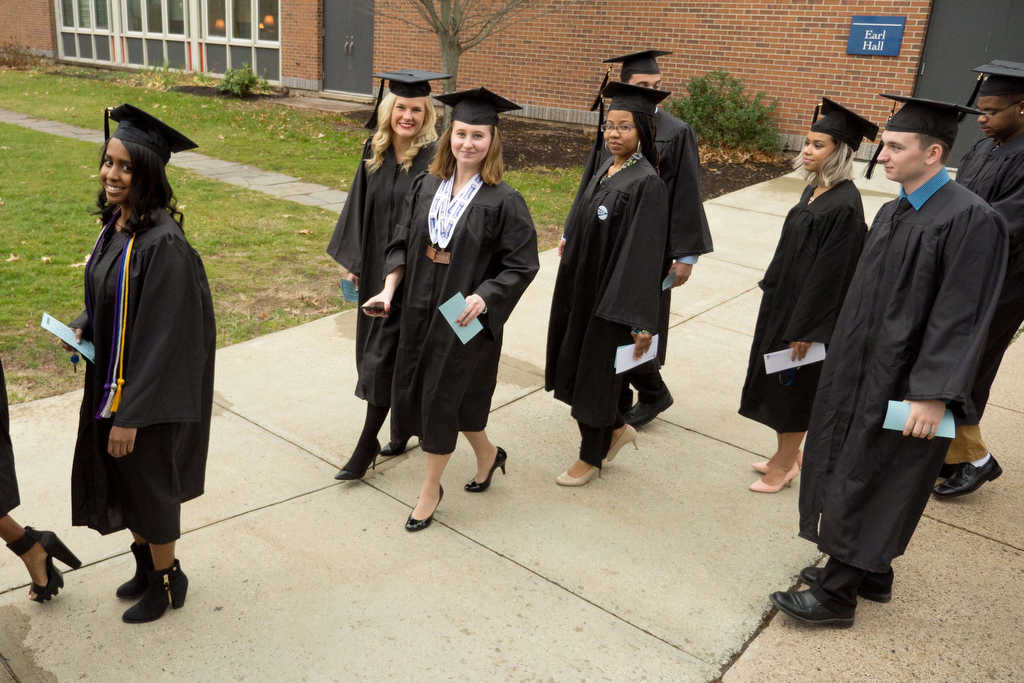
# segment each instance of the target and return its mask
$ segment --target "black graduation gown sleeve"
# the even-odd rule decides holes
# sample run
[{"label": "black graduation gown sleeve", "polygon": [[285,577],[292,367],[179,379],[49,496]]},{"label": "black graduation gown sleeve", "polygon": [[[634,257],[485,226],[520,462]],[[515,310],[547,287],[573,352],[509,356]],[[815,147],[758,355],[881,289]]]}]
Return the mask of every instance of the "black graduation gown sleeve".
[{"label": "black graduation gown sleeve", "polygon": [[338,263],[356,276],[361,275],[363,254],[362,235],[364,227],[364,211],[367,187],[367,173],[365,160],[372,156],[371,139],[367,139],[363,147],[363,152],[345,203],[327,248],[327,253]]},{"label": "black graduation gown sleeve", "polygon": [[630,197],[628,209],[623,213],[630,218],[623,227],[613,267],[595,312],[596,316],[608,321],[625,325],[631,329],[645,329],[655,332],[659,327],[661,262],[664,251],[665,232],[657,227],[664,226],[667,198],[665,185],[657,176],[649,175],[640,180]]},{"label": "black graduation gown sleeve", "polygon": [[659,147],[659,174],[664,181],[668,191],[669,209],[667,254],[673,259],[704,254],[714,250],[708,222],[701,202],[699,154],[696,136],[689,125],[664,112],[660,112],[657,118]]},{"label": "black graduation gown sleeve", "polygon": [[482,297],[487,307],[481,321],[497,336],[539,268],[537,238],[533,222],[524,199],[518,192],[511,192],[504,198],[500,212],[501,219],[500,234],[491,257],[496,274],[479,285],[475,293]]},{"label": "black graduation gown sleeve", "polygon": [[[1000,217],[979,208],[962,213],[951,223],[938,258],[941,280],[920,344],[920,350],[910,372],[905,400],[942,400],[962,415],[968,400],[997,301],[991,292],[998,291],[1006,272],[1006,241],[1004,224]],[[997,222],[1002,243],[982,232],[996,232],[989,225]]]},{"label": "black graduation gown sleeve", "polygon": [[20,504],[19,492],[15,470],[13,449],[9,431],[9,414],[5,380],[2,362],[0,360],[0,517],[5,516]]},{"label": "black graduation gown sleeve", "polygon": [[820,238],[813,264],[800,286],[800,293],[784,334],[784,342],[808,341],[828,344],[848,285],[853,273],[863,245],[866,229],[862,216],[853,206],[844,206],[836,209],[829,217],[828,222],[820,226]]},{"label": "black graduation gown sleeve", "polygon": [[385,277],[397,268],[406,264],[406,254],[415,201],[429,172],[424,171],[415,178],[402,203],[393,237],[386,250],[385,255],[384,273]]},{"label": "black graduation gown sleeve", "polygon": [[129,294],[130,319],[124,371],[125,381],[121,402],[114,419],[114,425],[126,427],[143,427],[157,423],[201,421],[204,411],[204,376],[215,342],[208,286],[196,254],[184,239],[170,232],[139,255],[132,263],[132,280],[142,285]]}]

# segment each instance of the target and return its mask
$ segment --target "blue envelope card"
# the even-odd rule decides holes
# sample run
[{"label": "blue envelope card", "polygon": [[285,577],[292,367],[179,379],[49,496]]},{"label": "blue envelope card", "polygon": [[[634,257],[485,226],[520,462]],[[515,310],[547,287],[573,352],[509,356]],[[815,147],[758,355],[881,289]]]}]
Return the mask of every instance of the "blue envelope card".
[{"label": "blue envelope card", "polygon": [[466,307],[466,300],[461,292],[456,294],[440,306],[439,310],[450,325],[463,344],[465,344],[483,330],[483,326],[478,319],[475,319],[465,326],[459,325],[456,321]]}]

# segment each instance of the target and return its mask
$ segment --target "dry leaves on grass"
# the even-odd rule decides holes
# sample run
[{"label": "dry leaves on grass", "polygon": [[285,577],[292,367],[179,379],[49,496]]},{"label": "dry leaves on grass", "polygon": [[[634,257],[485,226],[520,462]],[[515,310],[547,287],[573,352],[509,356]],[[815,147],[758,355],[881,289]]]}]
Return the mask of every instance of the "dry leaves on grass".
[{"label": "dry leaves on grass", "polygon": [[775,164],[785,162],[788,157],[781,153],[768,153],[756,150],[750,150],[734,149],[699,145],[700,158],[703,163],[733,164],[766,163]]}]

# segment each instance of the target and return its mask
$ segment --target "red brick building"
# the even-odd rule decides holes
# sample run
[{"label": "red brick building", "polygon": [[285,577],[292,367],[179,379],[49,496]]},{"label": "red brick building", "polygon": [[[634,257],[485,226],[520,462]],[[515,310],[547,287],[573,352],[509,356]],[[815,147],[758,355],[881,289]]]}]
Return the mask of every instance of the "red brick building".
[{"label": "red brick building", "polygon": [[[807,129],[812,106],[823,93],[882,123],[890,110],[875,94],[882,91],[962,100],[970,89],[970,68],[991,56],[1024,60],[1011,30],[1024,23],[1024,3],[1007,0],[960,3],[955,0],[783,0],[778,2],[649,0],[642,4],[624,0],[537,0],[513,15],[500,33],[462,56],[457,87],[484,84],[524,105],[527,116],[584,123],[593,119],[586,109],[603,74],[603,57],[647,47],[673,50],[673,55],[660,59],[666,88],[683,95],[688,78],[722,68],[742,80],[750,92],[760,91],[777,100],[781,132],[799,137]],[[0,43],[19,44],[69,62],[139,66],[167,66],[216,74],[247,63],[269,80],[298,90],[368,96],[373,90],[372,72],[411,66],[440,71],[441,63],[436,35],[415,26],[423,23],[405,0],[8,0],[0,3]],[[846,54],[854,16],[900,17],[906,26],[895,56]],[[927,62],[949,69],[949,77],[923,76]]]}]

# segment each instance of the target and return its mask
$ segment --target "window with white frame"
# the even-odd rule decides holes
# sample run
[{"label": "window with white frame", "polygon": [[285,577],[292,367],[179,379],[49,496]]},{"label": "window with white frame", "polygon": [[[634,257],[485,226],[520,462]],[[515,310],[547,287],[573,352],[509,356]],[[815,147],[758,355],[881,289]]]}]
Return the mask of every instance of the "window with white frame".
[{"label": "window with white frame", "polygon": [[184,0],[119,0],[123,14],[125,61],[133,65],[185,69],[192,68],[192,61],[189,57],[189,45],[186,38],[189,32],[188,19],[188,3]]},{"label": "window with white frame", "polygon": [[104,62],[112,62],[113,46],[109,7],[109,0],[60,0],[56,4],[59,39],[58,43],[59,53],[62,58]]},{"label": "window with white frame", "polygon": [[271,81],[280,80],[279,0],[203,0],[203,35],[206,71],[220,74],[247,64],[259,75]]}]

